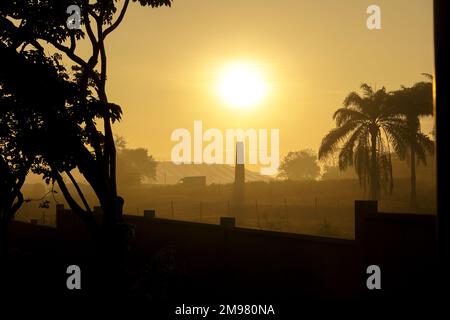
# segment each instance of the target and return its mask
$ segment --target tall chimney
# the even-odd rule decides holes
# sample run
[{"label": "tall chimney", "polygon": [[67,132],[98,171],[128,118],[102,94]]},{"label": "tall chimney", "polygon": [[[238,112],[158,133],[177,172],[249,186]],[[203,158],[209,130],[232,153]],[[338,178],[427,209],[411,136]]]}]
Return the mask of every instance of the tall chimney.
[{"label": "tall chimney", "polygon": [[235,174],[235,185],[244,187],[243,186],[245,182],[245,174],[244,153],[244,143],[240,141],[239,140],[236,144],[236,153]]},{"label": "tall chimney", "polygon": [[238,207],[241,205],[244,199],[245,175],[245,167],[244,144],[241,140],[236,143],[236,152],[235,175],[235,180],[233,200]]}]

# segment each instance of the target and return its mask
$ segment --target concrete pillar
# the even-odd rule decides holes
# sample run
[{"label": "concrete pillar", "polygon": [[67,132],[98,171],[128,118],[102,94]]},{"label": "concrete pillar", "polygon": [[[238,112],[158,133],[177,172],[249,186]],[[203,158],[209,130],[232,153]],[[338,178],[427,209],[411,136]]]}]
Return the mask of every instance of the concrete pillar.
[{"label": "concrete pillar", "polygon": [[235,227],[235,218],[233,217],[220,217],[220,226],[227,228],[231,228]]},{"label": "concrete pillar", "polygon": [[144,218],[147,219],[155,218],[155,210],[144,210]]},{"label": "concrete pillar", "polygon": [[56,204],[56,214],[58,214],[58,212],[62,212],[60,213],[64,212],[64,204]]}]

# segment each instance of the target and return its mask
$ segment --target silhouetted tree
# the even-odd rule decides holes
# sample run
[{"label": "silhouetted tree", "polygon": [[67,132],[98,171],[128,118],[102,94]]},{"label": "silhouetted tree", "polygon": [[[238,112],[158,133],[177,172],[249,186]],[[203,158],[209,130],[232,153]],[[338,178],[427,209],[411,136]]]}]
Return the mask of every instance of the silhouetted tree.
[{"label": "silhouetted tree", "polygon": [[156,175],[156,171],[157,163],[152,156],[148,154],[148,150],[144,148],[140,148],[132,149],[127,147],[124,139],[120,137],[116,138],[117,156],[117,180],[119,185],[136,187],[139,186],[144,178],[150,179],[154,179]]},{"label": "silhouetted tree", "polygon": [[278,176],[281,178],[291,180],[309,180],[317,178],[320,174],[320,167],[317,163],[317,156],[313,150],[306,149],[294,152],[290,152],[286,155],[281,164],[279,170],[280,172]]},{"label": "silhouetted tree", "polygon": [[0,238],[1,242],[6,233],[6,229],[9,222],[20,207],[24,202],[24,197],[21,191],[22,186],[34,160],[34,156],[22,151],[24,149],[21,145],[21,138],[15,135],[16,129],[15,127],[23,124],[23,121],[12,111],[16,106],[16,101],[11,97],[6,95],[0,87]]},{"label": "silhouetted tree", "polygon": [[[49,167],[49,171],[43,172],[47,179],[55,180],[71,208],[91,224],[95,223],[88,204],[71,172],[76,167],[92,187],[104,212],[103,223],[105,227],[113,227],[122,221],[122,211],[123,203],[117,195],[116,176],[116,150],[112,130],[112,124],[121,119],[121,108],[108,100],[106,89],[107,71],[107,53],[105,45],[106,39],[122,22],[129,6],[130,0],[124,0],[121,8],[116,0],[98,0],[93,2],[86,0],[44,0],[38,1],[19,0],[12,2],[0,2],[0,41],[9,48],[24,56],[37,52],[44,56],[45,52],[41,44],[45,42],[58,52],[53,57],[60,60],[64,56],[72,62],[73,77],[69,80],[77,82],[77,100],[72,104],[73,110],[60,111],[70,117],[62,117],[69,129],[74,127],[73,132],[63,128],[68,138],[74,138],[65,141],[54,148],[42,148],[42,160]],[[81,10],[81,29],[69,29],[66,25],[67,16],[66,9],[71,5],[78,5]],[[85,59],[77,53],[77,45],[84,38],[90,42],[92,49],[91,55]],[[172,0],[132,0],[143,6],[159,7],[171,5]],[[79,205],[65,184],[63,174],[67,175],[77,190],[84,205]],[[65,162],[60,158],[66,158],[70,160]],[[52,99],[54,93],[47,96]],[[61,150],[66,146],[68,150]],[[102,127],[102,131],[97,130]]]},{"label": "silhouetted tree", "polygon": [[[404,159],[409,151],[409,162],[411,171],[410,176],[411,180],[410,203],[411,208],[414,209],[417,207],[416,177],[416,163],[427,165],[427,153],[432,154],[434,151],[434,142],[426,135],[421,131],[420,118],[424,116],[428,116],[433,115],[433,109],[432,82],[419,82],[410,87],[403,87],[399,90],[393,92],[392,102],[397,112],[405,116],[408,131],[406,136],[407,146],[407,150],[401,148],[399,153],[400,159]],[[431,79],[431,75],[426,75]]]},{"label": "silhouetted tree", "polygon": [[367,84],[361,84],[363,95],[353,92],[344,99],[344,107],[339,109],[334,113],[333,118],[336,122],[337,127],[329,132],[323,139],[319,151],[319,159],[324,159],[335,152],[339,152],[338,164],[341,170],[345,170],[349,166],[354,166],[361,185],[365,187],[369,185],[369,198],[375,200],[379,198],[381,188],[391,193],[393,186],[392,167],[390,146],[392,145],[395,151],[402,151],[405,147],[406,143],[405,139],[407,130],[406,124],[402,116],[398,114],[388,102],[389,96],[384,87],[375,91]]},{"label": "silhouetted tree", "polygon": [[[41,173],[46,171],[44,161],[52,161],[60,167],[68,169],[73,167],[72,162],[67,156],[73,141],[80,141],[80,130],[70,117],[65,104],[69,101],[66,97],[76,93],[75,87],[60,76],[56,60],[44,57],[41,52],[33,51],[22,54],[17,53],[14,48],[8,48],[4,43],[0,43],[0,54],[5,59],[0,60],[0,164],[1,185],[0,189],[1,221],[3,230],[24,201],[23,196],[20,190],[30,170]],[[58,142],[58,138],[64,138]]]}]

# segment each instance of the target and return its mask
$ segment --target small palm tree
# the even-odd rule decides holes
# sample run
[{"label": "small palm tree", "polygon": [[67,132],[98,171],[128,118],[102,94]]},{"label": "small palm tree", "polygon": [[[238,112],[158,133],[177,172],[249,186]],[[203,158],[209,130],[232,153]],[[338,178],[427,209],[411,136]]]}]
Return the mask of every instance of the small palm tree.
[{"label": "small palm tree", "polygon": [[333,118],[336,122],[336,128],[332,129],[323,139],[319,151],[318,159],[324,159],[338,151],[339,169],[344,170],[349,166],[354,166],[361,185],[365,191],[367,185],[369,189],[369,198],[373,200],[379,199],[381,189],[392,193],[393,185],[391,154],[391,145],[397,151],[404,151],[406,142],[406,124],[403,116],[395,112],[389,103],[389,95],[384,87],[378,90],[373,90],[371,86],[365,83],[361,85],[362,95],[355,92],[350,93],[345,99],[342,107],[334,113]]},{"label": "small palm tree", "polygon": [[[403,87],[397,91],[393,92],[392,99],[393,105],[399,114],[404,115],[406,119],[407,129],[407,149],[398,154],[402,160],[409,155],[409,160],[411,172],[411,180],[410,203],[411,209],[417,209],[416,178],[416,163],[427,165],[426,155],[434,153],[434,142],[426,135],[421,130],[420,121],[420,117],[433,115],[433,111],[432,82],[420,82],[415,84],[411,88]],[[432,79],[431,75],[423,74],[429,78]]]}]

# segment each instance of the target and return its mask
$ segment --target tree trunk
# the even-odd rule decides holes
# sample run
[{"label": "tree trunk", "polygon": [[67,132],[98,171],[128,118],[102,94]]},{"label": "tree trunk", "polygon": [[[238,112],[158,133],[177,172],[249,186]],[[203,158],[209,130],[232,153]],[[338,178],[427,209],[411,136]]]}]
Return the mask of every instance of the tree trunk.
[{"label": "tree trunk", "polygon": [[377,152],[377,132],[373,130],[375,132],[371,132],[371,158],[370,179],[370,200],[378,200],[379,180],[378,173]]}]

